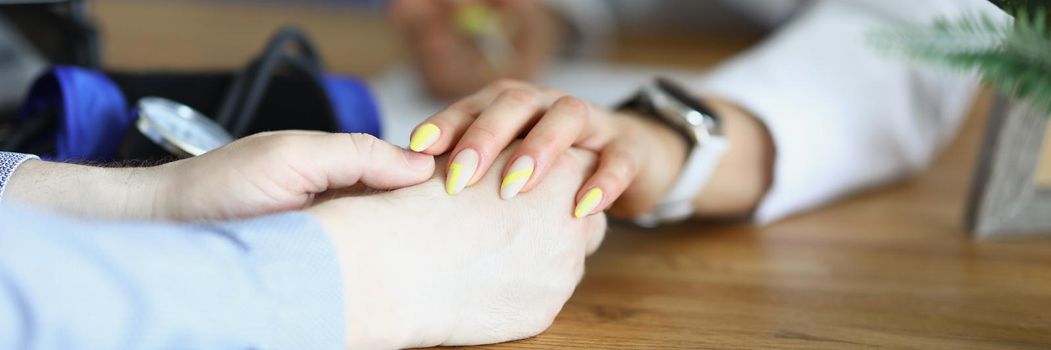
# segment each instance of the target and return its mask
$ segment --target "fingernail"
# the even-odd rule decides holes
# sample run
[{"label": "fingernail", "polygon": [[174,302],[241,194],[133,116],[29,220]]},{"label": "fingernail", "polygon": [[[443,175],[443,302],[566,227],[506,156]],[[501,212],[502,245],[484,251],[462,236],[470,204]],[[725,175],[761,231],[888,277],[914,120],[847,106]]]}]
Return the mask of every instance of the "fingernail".
[{"label": "fingernail", "polygon": [[510,199],[516,196],[521,190],[530,178],[534,170],[535,162],[533,158],[529,156],[521,156],[513,162],[507,174],[502,181],[500,193],[502,199]]},{"label": "fingernail", "polygon": [[412,135],[410,139],[410,148],[412,151],[419,152],[425,150],[436,142],[440,135],[440,130],[435,124],[427,123],[418,127]]},{"label": "fingernail", "polygon": [[464,149],[456,155],[449,167],[447,175],[446,190],[449,195],[454,195],[462,191],[470,180],[476,170],[479,160],[477,152],[472,149]]},{"label": "fingernail", "polygon": [[597,188],[591,188],[582,198],[575,208],[574,215],[577,218],[581,218],[590,214],[598,205],[601,201],[603,193],[601,189]]}]

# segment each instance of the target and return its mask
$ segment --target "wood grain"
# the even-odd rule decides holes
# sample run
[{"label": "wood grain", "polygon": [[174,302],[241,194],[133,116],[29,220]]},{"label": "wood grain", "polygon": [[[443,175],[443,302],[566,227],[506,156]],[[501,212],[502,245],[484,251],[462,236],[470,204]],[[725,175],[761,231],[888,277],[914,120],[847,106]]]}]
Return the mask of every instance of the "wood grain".
[{"label": "wood grain", "polygon": [[975,114],[956,141],[931,170],[911,180],[861,194],[825,208],[764,227],[696,223],[654,231],[615,227],[598,253],[588,261],[586,278],[549,331],[537,337],[487,348],[578,348],[601,349],[646,348],[688,349],[781,348],[812,349],[845,348],[986,349],[1051,349],[1051,240],[972,241],[962,227],[963,204],[984,118]]},{"label": "wood grain", "polygon": [[[494,349],[658,349],[734,349],[757,348],[815,349],[893,348],[902,349],[1051,349],[1051,240],[972,241],[963,228],[963,210],[988,105],[988,98],[980,101],[960,136],[929,170],[912,179],[847,198],[839,203],[762,228],[744,224],[690,224],[648,231],[615,225],[600,251],[589,260],[586,278],[548,331],[531,339],[483,347]],[[275,25],[291,21],[303,23],[314,33],[331,65],[341,72],[374,73],[399,55],[397,42],[381,20],[340,8],[246,6],[241,3],[172,2],[112,0],[96,2],[95,9],[107,32],[106,63],[125,68],[235,67],[254,54]],[[633,49],[617,51],[618,60],[636,63],[668,63],[704,68],[746,46],[753,38],[630,40]]]}]

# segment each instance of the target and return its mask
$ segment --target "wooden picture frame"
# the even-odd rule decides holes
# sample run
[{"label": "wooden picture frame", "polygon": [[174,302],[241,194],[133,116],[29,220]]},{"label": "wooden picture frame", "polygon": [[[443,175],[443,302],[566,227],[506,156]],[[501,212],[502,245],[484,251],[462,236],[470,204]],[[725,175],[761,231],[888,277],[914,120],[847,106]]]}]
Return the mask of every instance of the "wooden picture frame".
[{"label": "wooden picture frame", "polygon": [[1051,125],[1047,112],[1035,109],[1030,103],[1015,101],[1001,95],[996,97],[990,112],[985,138],[978,163],[968,206],[967,227],[979,239],[1009,236],[1029,236],[1040,235],[1051,236]]}]

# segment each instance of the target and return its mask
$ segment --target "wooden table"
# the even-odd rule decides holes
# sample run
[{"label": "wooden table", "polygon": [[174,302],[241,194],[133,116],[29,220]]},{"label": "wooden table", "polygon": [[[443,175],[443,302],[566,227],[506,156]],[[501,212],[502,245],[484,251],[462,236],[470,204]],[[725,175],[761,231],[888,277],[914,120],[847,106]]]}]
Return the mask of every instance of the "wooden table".
[{"label": "wooden table", "polygon": [[960,138],[943,154],[931,170],[911,180],[854,197],[822,209],[768,226],[693,224],[653,231],[615,227],[598,253],[588,261],[587,276],[550,330],[539,337],[492,348],[737,348],[847,348],[875,347],[930,349],[976,349],[1051,348],[1051,240],[1031,240],[974,242],[962,228],[962,213],[984,118],[972,117]]},{"label": "wooden table", "polygon": [[[489,348],[689,349],[782,348],[855,348],[978,349],[1051,348],[1051,240],[973,241],[962,227],[964,206],[985,118],[982,113],[989,99],[981,100],[960,136],[927,172],[903,182],[855,196],[825,208],[761,228],[742,224],[691,224],[651,231],[615,226],[599,252],[588,261],[587,276],[551,328],[538,337]],[[204,6],[201,2],[109,1],[96,2],[95,9],[109,35],[106,46],[108,64],[128,68],[236,67],[258,50],[264,37],[280,22],[301,22],[316,35],[331,66],[340,71],[364,74],[379,70],[400,52],[383,21],[346,8],[291,8],[277,3],[259,7],[226,2]],[[703,49],[673,48],[693,41],[636,40],[650,49],[619,52],[621,61],[649,63],[666,62],[705,67],[746,45],[750,40],[707,40]]]}]

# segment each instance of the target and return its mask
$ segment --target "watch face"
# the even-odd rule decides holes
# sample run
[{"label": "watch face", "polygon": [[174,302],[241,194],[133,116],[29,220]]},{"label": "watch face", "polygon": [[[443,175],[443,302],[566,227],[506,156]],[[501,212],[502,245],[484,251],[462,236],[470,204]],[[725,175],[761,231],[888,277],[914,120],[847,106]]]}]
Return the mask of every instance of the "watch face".
[{"label": "watch face", "polygon": [[233,141],[233,137],[218,124],[188,106],[167,99],[156,97],[145,97],[138,101],[139,119],[138,127],[143,134],[156,143],[173,152],[191,156],[199,155],[224,145]]}]

